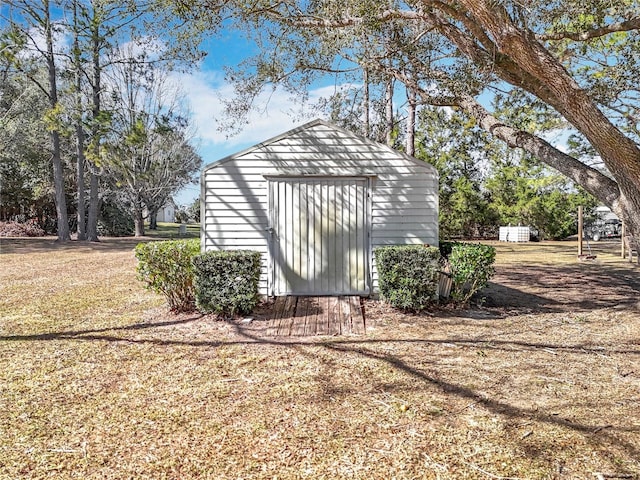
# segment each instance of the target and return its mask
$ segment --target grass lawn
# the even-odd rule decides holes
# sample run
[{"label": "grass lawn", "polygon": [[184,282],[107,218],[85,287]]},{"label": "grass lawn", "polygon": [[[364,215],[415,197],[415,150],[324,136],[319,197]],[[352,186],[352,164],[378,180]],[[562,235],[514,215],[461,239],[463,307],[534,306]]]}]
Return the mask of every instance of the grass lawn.
[{"label": "grass lawn", "polygon": [[157,230],[150,230],[148,224],[145,224],[145,236],[156,238],[168,239],[191,238],[199,238],[200,234],[200,224],[186,224],[186,234],[180,234],[179,229],[181,224],[175,223],[158,222],[157,226]]},{"label": "grass lawn", "polygon": [[250,324],[197,315],[171,315],[159,297],[145,290],[135,278],[134,239],[106,239],[99,244],[58,245],[49,239],[1,239],[0,267],[0,479],[337,479],[541,479],[640,478],[640,268],[620,260],[616,244],[599,242],[596,262],[576,262],[575,245],[564,243],[498,244],[497,275],[485,294],[484,306],[462,311],[441,310],[419,315],[401,314],[371,299],[365,302],[368,330],[367,336],[276,338],[262,336],[259,318]]}]

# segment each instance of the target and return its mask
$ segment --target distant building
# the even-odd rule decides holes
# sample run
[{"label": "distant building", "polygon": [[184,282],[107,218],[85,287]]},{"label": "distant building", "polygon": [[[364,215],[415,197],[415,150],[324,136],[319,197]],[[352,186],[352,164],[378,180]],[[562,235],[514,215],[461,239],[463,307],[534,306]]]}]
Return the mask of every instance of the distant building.
[{"label": "distant building", "polygon": [[175,221],[175,207],[172,203],[164,206],[160,209],[156,218],[157,222],[161,222],[174,223]]},{"label": "distant building", "polygon": [[[157,222],[170,223],[175,223],[175,219],[176,207],[172,199],[169,199],[167,202],[158,212],[156,219]],[[148,219],[149,214],[147,208],[144,211],[144,217]]]}]

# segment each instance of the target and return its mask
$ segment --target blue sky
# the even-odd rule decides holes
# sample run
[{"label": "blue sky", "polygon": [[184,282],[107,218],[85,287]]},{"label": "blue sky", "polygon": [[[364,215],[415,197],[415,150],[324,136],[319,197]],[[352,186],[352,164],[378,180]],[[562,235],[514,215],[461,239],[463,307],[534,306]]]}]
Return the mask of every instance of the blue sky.
[{"label": "blue sky", "polygon": [[[247,126],[240,131],[233,134],[221,130],[221,122],[224,118],[224,106],[221,100],[233,98],[233,86],[225,81],[225,67],[233,67],[257,52],[257,47],[234,29],[230,28],[203,40],[201,47],[207,54],[202,63],[187,73],[175,71],[169,77],[179,87],[188,104],[195,133],[194,144],[206,165],[279,134],[317,117],[317,113],[302,112],[299,100],[291,98],[290,94],[281,89],[265,92],[256,103],[256,107],[249,116]],[[189,205],[200,194],[199,186],[194,184],[186,187],[175,196],[175,201],[180,205]],[[311,103],[334,92],[335,88],[331,79],[327,79],[325,85],[319,84],[308,94]],[[61,49],[69,48],[72,40],[68,32],[62,30],[57,33],[56,42],[60,44]],[[44,36],[37,29],[29,31],[37,45],[44,47]],[[0,1],[0,12],[4,13],[5,5]]]}]

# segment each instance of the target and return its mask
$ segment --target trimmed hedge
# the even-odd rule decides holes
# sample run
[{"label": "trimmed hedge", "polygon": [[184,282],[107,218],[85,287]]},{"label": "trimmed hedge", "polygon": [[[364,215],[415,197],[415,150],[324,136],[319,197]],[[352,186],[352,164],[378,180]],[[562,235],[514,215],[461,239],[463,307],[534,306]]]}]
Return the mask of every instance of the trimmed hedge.
[{"label": "trimmed hedge", "polygon": [[193,263],[196,278],[195,285],[196,306],[202,313],[241,314],[251,313],[259,301],[258,288],[260,274],[261,256],[260,252],[240,250],[231,250],[229,251],[210,251],[195,257]]},{"label": "trimmed hedge", "polygon": [[443,259],[447,260],[451,254],[452,251],[454,246],[459,245],[464,245],[464,243],[453,241],[441,241],[439,244],[439,248],[441,256]]},{"label": "trimmed hedge", "polygon": [[194,271],[192,263],[193,258],[200,252],[200,242],[196,239],[191,240],[163,241],[140,243],[135,248],[135,255],[138,261],[137,271],[139,279],[146,283],[147,288],[165,296],[169,306],[175,312],[186,312],[195,310]]},{"label": "trimmed hedge", "polygon": [[467,303],[473,295],[486,286],[488,282],[495,272],[494,265],[496,252],[494,247],[481,244],[450,242],[441,246],[441,251],[446,252],[450,247],[450,253],[448,259],[451,269],[451,273],[453,281],[451,296],[455,302],[463,304]]},{"label": "trimmed hedge", "polygon": [[374,250],[379,280],[379,288],[382,298],[393,306],[400,309],[418,311],[423,310],[438,299],[439,263],[440,253],[438,248],[421,245],[380,246]]}]

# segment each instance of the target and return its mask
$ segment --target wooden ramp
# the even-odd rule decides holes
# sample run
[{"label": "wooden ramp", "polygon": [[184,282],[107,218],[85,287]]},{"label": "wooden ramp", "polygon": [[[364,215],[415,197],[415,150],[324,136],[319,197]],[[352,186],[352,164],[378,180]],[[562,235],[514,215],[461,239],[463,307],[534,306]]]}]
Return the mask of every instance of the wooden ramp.
[{"label": "wooden ramp", "polygon": [[365,322],[359,296],[320,297],[288,296],[286,297],[277,297],[268,320],[269,324],[266,333],[270,336],[299,336],[365,334]]}]

